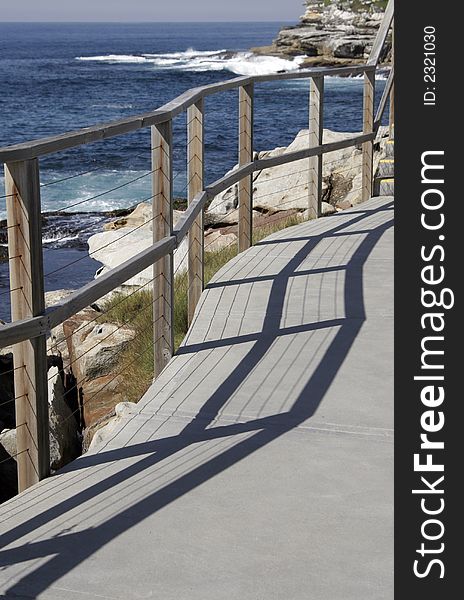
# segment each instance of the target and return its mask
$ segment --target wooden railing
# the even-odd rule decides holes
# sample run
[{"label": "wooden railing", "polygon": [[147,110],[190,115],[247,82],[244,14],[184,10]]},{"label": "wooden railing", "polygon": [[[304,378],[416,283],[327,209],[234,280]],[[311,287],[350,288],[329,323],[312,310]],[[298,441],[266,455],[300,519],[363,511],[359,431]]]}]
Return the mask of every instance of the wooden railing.
[{"label": "wooden railing", "polygon": [[[192,89],[158,109],[149,113],[52,137],[0,148],[0,162],[5,163],[5,171],[12,322],[0,328],[0,347],[14,345],[16,421],[26,425],[17,430],[17,457],[20,492],[49,474],[49,449],[46,338],[52,329],[153,264],[154,374],[159,374],[173,355],[173,294],[174,282],[173,253],[186,236],[189,242],[188,263],[188,314],[191,321],[204,284],[204,243],[203,210],[210,200],[234,184],[238,184],[239,211],[238,248],[241,253],[252,244],[252,176],[254,172],[308,158],[309,162],[308,206],[310,218],[317,218],[321,213],[323,154],[362,144],[362,201],[371,198],[373,188],[373,143],[393,86],[393,68],[374,118],[375,73],[393,18],[393,2],[390,1],[369,60],[365,65],[334,68],[316,68],[287,73],[238,78]],[[79,289],[55,306],[45,309],[42,246],[39,157],[149,127],[152,131],[153,245]],[[258,83],[291,79],[310,79],[309,148],[272,157],[253,160],[253,108],[254,86]],[[204,187],[204,98],[231,89],[239,89],[239,165],[237,169],[208,186]],[[363,132],[332,143],[322,143],[325,75],[353,76],[364,75]],[[172,164],[173,160],[172,119],[186,110],[187,114],[188,208],[173,228]]]}]

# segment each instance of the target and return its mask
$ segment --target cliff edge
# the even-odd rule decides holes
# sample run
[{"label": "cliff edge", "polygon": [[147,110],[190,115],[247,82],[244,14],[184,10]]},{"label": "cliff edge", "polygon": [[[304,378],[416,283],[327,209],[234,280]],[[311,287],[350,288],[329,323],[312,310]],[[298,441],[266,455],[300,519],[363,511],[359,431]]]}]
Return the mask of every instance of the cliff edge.
[{"label": "cliff edge", "polygon": [[[368,56],[387,4],[387,0],[305,0],[306,11],[297,25],[283,27],[271,46],[252,48],[253,52],[260,54],[269,54],[279,56],[306,56],[301,66],[306,67],[318,65],[339,65],[365,62]],[[387,44],[384,59],[388,63],[389,48]]]}]

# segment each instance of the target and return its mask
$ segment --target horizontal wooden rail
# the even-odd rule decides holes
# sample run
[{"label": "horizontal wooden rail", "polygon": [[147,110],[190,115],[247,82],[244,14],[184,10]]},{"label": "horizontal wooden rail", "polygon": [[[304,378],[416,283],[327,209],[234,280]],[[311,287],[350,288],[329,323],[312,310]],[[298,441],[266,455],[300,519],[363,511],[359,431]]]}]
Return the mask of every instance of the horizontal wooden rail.
[{"label": "horizontal wooden rail", "polygon": [[161,240],[123,263],[117,267],[98,277],[67,297],[65,301],[46,310],[45,315],[14,322],[2,326],[0,330],[2,347],[11,345],[49,333],[51,329],[62,323],[67,319],[98,300],[103,296],[116,288],[174,250],[177,246],[176,237],[172,235]]},{"label": "horizontal wooden rail", "polygon": [[45,315],[3,325],[0,330],[2,347],[14,344],[43,335],[67,319],[125,282],[177,248],[188,232],[192,224],[207,202],[245,177],[257,171],[320,155],[352,146],[359,145],[374,139],[375,133],[357,134],[342,140],[283,154],[279,156],[265,158],[253,161],[237,169],[208,186],[196,196],[184,213],[169,237],[164,238],[146,250],[140,253],[74,292],[59,304],[46,310]]},{"label": "horizontal wooden rail", "polygon": [[191,89],[154,111],[115,121],[86,128],[56,136],[49,137],[0,148],[0,161],[5,163],[22,160],[26,160],[61,151],[82,145],[111,138],[168,121],[185,111],[202,98],[214,94],[234,89],[257,82],[261,82],[318,77],[327,75],[336,76],[351,76],[373,71],[376,65],[359,65],[346,67],[316,68],[266,75],[259,75],[251,77],[240,77],[217,83]]},{"label": "horizontal wooden rail", "polygon": [[179,245],[189,231],[193,223],[204,207],[208,198],[208,194],[206,190],[204,190],[197,194],[184,212],[174,228],[172,233],[176,237],[177,245]]},{"label": "horizontal wooden rail", "polygon": [[367,64],[373,66],[377,66],[381,58],[382,51],[385,45],[389,31],[393,21],[394,15],[394,0],[389,0],[388,4],[385,11],[384,16],[378,31],[371,50]]},{"label": "horizontal wooden rail", "polygon": [[[10,284],[13,322],[0,327],[0,347],[14,345],[14,369],[24,367],[31,387],[22,373],[14,376],[17,418],[29,430],[27,436],[18,436],[19,448],[27,450],[31,460],[17,461],[21,491],[47,475],[49,468],[48,442],[46,337],[53,329],[146,269],[153,267],[153,340],[154,374],[155,378],[169,361],[174,349],[174,252],[187,237],[188,243],[188,320],[192,321],[204,284],[204,239],[203,212],[209,201],[238,183],[238,251],[243,251],[252,244],[253,194],[253,173],[309,158],[308,205],[310,218],[319,217],[322,185],[322,159],[324,154],[354,146],[362,147],[363,200],[371,195],[373,143],[389,98],[392,94],[394,73],[390,73],[375,119],[374,114],[375,74],[393,18],[393,0],[389,1],[384,19],[375,40],[368,64],[344,67],[304,69],[290,72],[255,76],[243,76],[188,90],[174,99],[153,111],[59,135],[0,148],[0,161],[5,163],[9,234]],[[147,128],[151,127],[153,230],[152,245],[72,293],[58,304],[45,310],[40,227],[41,218],[39,157]],[[308,148],[253,160],[254,87],[256,83],[297,79],[310,79]],[[204,188],[204,97],[230,90],[239,91],[238,167]],[[363,74],[364,78],[364,105],[363,132],[348,136],[337,142],[323,143],[324,76],[351,76]],[[174,118],[187,110],[187,152],[188,206],[173,228],[172,169],[173,150],[172,127]],[[21,310],[22,295],[31,306],[30,310]],[[16,213],[22,206],[25,219]],[[29,400],[21,404],[23,396]]]}]

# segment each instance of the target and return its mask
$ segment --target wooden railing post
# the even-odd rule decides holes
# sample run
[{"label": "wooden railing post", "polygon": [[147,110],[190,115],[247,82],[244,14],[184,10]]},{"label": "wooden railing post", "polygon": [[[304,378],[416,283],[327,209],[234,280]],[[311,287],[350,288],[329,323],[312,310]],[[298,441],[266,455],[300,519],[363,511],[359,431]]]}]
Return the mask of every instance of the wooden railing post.
[{"label": "wooden railing post", "polygon": [[392,87],[390,93],[389,115],[389,137],[394,140],[394,84],[393,82]]},{"label": "wooden railing post", "polygon": [[[187,123],[188,130],[187,151],[188,202],[190,204],[198,193],[203,190],[204,176],[204,134],[203,111],[204,107],[203,98],[188,108]],[[202,211],[195,220],[189,232],[188,239],[189,246],[188,255],[188,323],[192,322],[195,310],[204,286],[204,220]]]},{"label": "wooden railing post", "polygon": [[[394,114],[394,81],[393,83],[390,92],[389,118],[389,136],[392,140],[394,137],[394,119],[395,121]],[[391,57],[391,61],[392,69],[394,66],[394,20],[392,23],[392,44]]]},{"label": "wooden railing post", "polygon": [[[253,157],[253,108],[254,92],[253,83],[239,88],[239,167],[252,161]],[[249,248],[252,243],[252,215],[253,177],[251,174],[238,182],[238,205],[239,209],[238,224],[238,250],[241,252]]]},{"label": "wooden railing post", "polygon": [[[5,167],[5,179],[7,202],[8,241],[12,322],[43,314],[45,310],[41,212],[39,164],[37,159],[8,163]],[[40,336],[13,346],[14,363],[14,381],[16,404],[18,488],[22,491],[49,475],[50,466],[48,400],[46,336]]]},{"label": "wooden railing post", "polygon": [[[171,234],[173,225],[172,208],[172,120],[152,126],[152,159],[153,181],[153,241],[156,242]],[[154,263],[153,278],[154,358],[154,378],[159,375],[172,356],[174,347],[173,328],[173,253],[170,254]]]},{"label": "wooden railing post", "polygon": [[[363,134],[373,133],[374,129],[374,110],[375,88],[375,71],[364,73],[363,119]],[[372,197],[373,189],[373,140],[362,144],[362,192],[361,196],[363,202]]]},{"label": "wooden railing post", "polygon": [[[309,120],[309,148],[316,147],[322,144],[323,138],[323,109],[324,81],[324,77],[313,77],[310,81]],[[309,175],[308,190],[309,196],[308,200],[309,218],[314,219],[321,215],[322,190],[322,174],[323,154],[309,158]]]}]

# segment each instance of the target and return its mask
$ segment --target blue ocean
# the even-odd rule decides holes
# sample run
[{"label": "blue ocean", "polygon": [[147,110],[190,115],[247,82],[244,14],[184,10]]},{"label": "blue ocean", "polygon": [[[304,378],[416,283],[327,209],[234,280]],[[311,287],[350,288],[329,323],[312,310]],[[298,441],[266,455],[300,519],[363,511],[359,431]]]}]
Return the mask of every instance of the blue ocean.
[{"label": "blue ocean", "polygon": [[[284,23],[33,23],[0,23],[0,147],[154,110],[189,88],[237,76],[293,70],[299,68],[300,60],[253,55],[248,50],[254,46],[269,45]],[[101,228],[103,220],[98,213],[132,206],[150,197],[150,132],[146,130],[41,158],[42,208],[44,212],[64,210],[70,213],[93,213],[76,215],[64,223],[62,219],[44,233],[46,268],[69,260],[72,253],[85,251],[85,236]],[[256,86],[254,141],[255,150],[266,150],[288,144],[308,122],[308,81],[265,82]],[[208,183],[221,176],[237,162],[237,90],[207,98],[205,124],[205,175]],[[324,126],[339,131],[361,131],[362,78],[326,78],[325,115]],[[186,119],[184,114],[174,120],[174,195],[186,197]],[[67,280],[47,278],[47,289],[78,286],[90,278],[98,265],[90,259],[69,274]],[[0,268],[0,287],[6,287],[4,263]],[[0,220],[5,218],[5,199],[0,198]],[[379,80],[376,93],[381,94],[385,82]],[[0,197],[3,193],[3,180],[0,176]],[[63,247],[71,254],[63,256]]]}]

